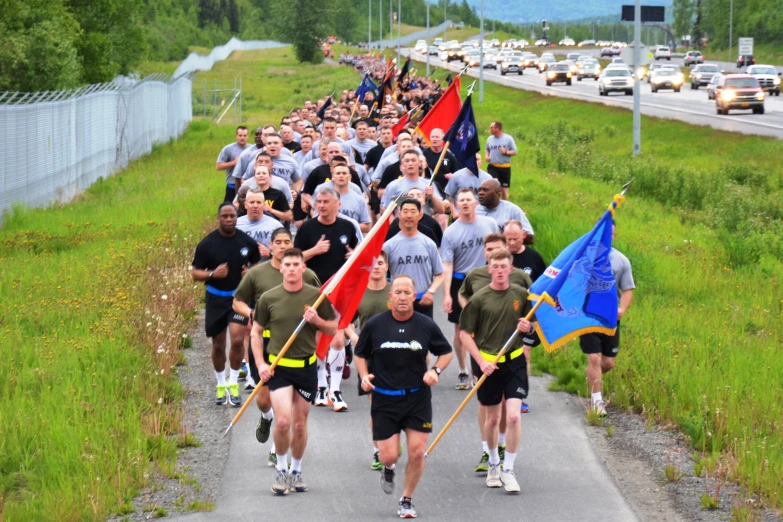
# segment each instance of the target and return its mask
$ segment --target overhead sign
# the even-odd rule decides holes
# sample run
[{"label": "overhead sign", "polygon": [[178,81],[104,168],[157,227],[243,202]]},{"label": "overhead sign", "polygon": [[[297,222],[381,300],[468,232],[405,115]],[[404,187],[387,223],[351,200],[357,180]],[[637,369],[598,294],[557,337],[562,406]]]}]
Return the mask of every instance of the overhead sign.
[{"label": "overhead sign", "polygon": [[[665,8],[662,6],[643,6],[641,8],[641,23],[652,22],[665,22]],[[635,5],[622,5],[621,18],[622,21],[635,21]]]},{"label": "overhead sign", "polygon": [[751,37],[743,37],[738,39],[738,47],[740,56],[744,56],[753,55],[753,51],[754,39]]}]

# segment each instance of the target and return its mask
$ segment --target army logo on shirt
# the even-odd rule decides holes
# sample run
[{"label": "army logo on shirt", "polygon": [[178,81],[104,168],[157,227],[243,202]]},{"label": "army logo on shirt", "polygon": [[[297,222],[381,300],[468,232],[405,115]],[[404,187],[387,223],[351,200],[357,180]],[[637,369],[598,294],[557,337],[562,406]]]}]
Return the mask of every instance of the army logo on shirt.
[{"label": "army logo on shirt", "polygon": [[249,253],[249,249],[247,247],[243,247],[240,251],[241,256],[243,257],[247,257]]},{"label": "army logo on shirt", "polygon": [[347,245],[348,241],[348,237],[346,235],[342,235],[341,237],[340,235],[340,241],[343,245]]},{"label": "army logo on shirt", "polygon": [[515,311],[518,311],[520,306],[520,300],[514,300],[513,303],[513,307]]}]

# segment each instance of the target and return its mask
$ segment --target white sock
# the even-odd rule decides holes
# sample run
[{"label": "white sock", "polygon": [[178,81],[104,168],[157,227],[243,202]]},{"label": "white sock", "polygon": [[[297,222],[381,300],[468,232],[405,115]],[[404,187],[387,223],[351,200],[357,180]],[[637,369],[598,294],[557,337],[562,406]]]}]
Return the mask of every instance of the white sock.
[{"label": "white sock", "polygon": [[330,348],[327,358],[329,362],[330,384],[330,391],[340,391],[343,372],[343,368],[345,363],[345,349],[336,349]]},{"label": "white sock", "polygon": [[489,451],[488,443],[486,441],[482,441],[482,452],[484,453],[488,453]]},{"label": "white sock", "polygon": [[592,404],[594,405],[601,401],[602,401],[602,392],[594,392],[596,393],[592,393]]},{"label": "white sock", "polygon": [[499,454],[497,446],[495,446],[495,447],[489,450],[489,464],[492,465],[499,465],[500,461]]},{"label": "white sock", "polygon": [[290,471],[293,472],[301,472],[302,459],[297,459],[292,457],[291,460],[291,466]]},{"label": "white sock", "polygon": [[385,466],[386,469],[394,470],[396,467],[396,463],[395,463],[390,466]]},{"label": "white sock", "polygon": [[327,374],[324,361],[321,359],[317,359],[317,368],[318,388],[328,388],[327,378]]},{"label": "white sock", "polygon": [[288,462],[287,453],[285,454],[276,454],[277,456],[277,464],[276,469],[279,471],[283,471],[287,472],[288,470]]},{"label": "white sock", "polygon": [[504,462],[502,467],[503,471],[513,471],[515,458],[516,457],[516,453],[507,452],[504,457]]},{"label": "white sock", "polygon": [[268,412],[261,412],[261,415],[264,420],[270,420],[274,419],[274,414],[273,409],[270,408]]},{"label": "white sock", "polygon": [[505,445],[505,433],[499,433],[499,437],[498,442],[499,445]]},{"label": "white sock", "polygon": [[226,384],[225,372],[223,371],[215,371],[215,373],[217,381],[217,385],[220,386],[225,386]]},{"label": "white sock", "polygon": [[274,441],[273,441],[270,448],[270,454],[274,453],[275,455],[276,453],[276,449]]},{"label": "white sock", "polygon": [[460,374],[469,374],[468,369],[467,367],[463,368],[460,368]]},{"label": "white sock", "polygon": [[229,372],[229,376],[228,383],[231,384],[238,384],[239,370],[230,369]]}]

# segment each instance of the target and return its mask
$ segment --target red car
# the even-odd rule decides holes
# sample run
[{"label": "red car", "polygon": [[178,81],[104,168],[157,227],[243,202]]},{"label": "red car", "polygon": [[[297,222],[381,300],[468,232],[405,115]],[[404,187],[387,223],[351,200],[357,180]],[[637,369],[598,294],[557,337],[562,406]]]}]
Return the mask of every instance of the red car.
[{"label": "red car", "polygon": [[764,114],[764,105],[765,95],[757,80],[754,76],[747,74],[730,74],[722,77],[716,86],[714,94],[716,103],[716,110],[718,114],[729,114],[730,109],[750,109],[756,114]]}]

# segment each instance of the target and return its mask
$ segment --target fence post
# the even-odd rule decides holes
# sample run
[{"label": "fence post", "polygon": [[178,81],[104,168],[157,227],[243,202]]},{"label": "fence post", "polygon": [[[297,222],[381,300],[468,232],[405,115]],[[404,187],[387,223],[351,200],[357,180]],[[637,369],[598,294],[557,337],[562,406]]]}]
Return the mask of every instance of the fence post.
[{"label": "fence post", "polygon": [[205,77],[204,82],[204,87],[203,108],[203,117],[206,118],[207,108],[207,81]]},{"label": "fence post", "polygon": [[242,86],[242,76],[240,76],[239,83],[239,122],[241,125],[242,121],[242,99],[243,95]]}]

